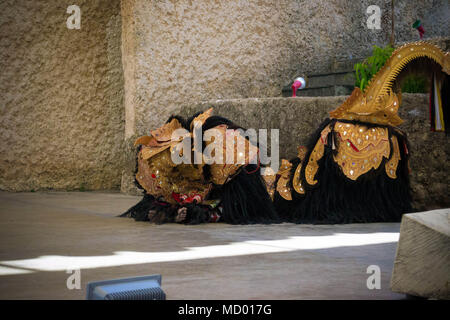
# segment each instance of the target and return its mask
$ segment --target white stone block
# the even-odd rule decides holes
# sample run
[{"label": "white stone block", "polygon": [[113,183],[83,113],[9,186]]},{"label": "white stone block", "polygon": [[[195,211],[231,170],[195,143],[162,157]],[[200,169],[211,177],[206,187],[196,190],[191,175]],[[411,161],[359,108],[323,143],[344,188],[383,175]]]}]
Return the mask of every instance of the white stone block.
[{"label": "white stone block", "polygon": [[424,212],[405,214],[402,219],[400,231],[400,235],[391,282],[391,288],[394,292],[398,292],[421,297],[440,299],[450,299],[450,286],[449,282],[450,274],[450,209],[444,209]]}]

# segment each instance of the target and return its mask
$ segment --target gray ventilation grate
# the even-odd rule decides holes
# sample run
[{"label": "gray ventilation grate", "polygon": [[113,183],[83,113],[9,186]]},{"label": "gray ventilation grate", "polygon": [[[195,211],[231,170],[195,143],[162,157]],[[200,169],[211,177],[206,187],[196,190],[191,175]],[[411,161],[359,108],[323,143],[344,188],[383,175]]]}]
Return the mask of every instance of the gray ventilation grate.
[{"label": "gray ventilation grate", "polygon": [[127,291],[110,293],[105,296],[104,300],[165,300],[166,298],[165,294],[161,288],[150,288],[146,289],[140,289]]},{"label": "gray ventilation grate", "polygon": [[161,275],[153,275],[147,276],[130,278],[118,279],[95,282],[88,283],[87,288],[87,299],[90,300],[165,300],[166,296],[164,292],[161,288]]}]

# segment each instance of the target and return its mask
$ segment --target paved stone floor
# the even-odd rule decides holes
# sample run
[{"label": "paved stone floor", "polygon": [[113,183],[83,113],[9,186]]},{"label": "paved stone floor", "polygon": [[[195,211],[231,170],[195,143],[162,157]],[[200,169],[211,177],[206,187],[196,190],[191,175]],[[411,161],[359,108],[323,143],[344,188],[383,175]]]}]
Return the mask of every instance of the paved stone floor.
[{"label": "paved stone floor", "polygon": [[[19,193],[0,192],[0,299],[84,299],[87,282],[162,273],[162,287],[169,299],[404,299],[405,295],[393,293],[389,286],[398,237],[399,223],[386,223],[314,226],[289,224],[236,226],[223,224],[188,226],[175,224],[155,225],[116,216],[138,201],[139,197],[129,196],[117,193],[77,192]],[[369,275],[366,268],[371,265],[378,265],[381,271],[381,289],[368,290],[366,282]],[[66,270],[79,267],[81,276],[81,289],[68,290],[66,283],[70,275]]]}]

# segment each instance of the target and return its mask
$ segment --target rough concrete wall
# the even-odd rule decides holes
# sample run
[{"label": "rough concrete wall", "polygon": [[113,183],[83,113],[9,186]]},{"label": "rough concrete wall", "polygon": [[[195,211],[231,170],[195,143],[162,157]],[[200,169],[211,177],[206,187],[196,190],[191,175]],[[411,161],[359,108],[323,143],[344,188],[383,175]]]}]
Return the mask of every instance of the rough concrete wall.
[{"label": "rough concrete wall", "polygon": [[[126,100],[127,118],[126,137],[143,133],[151,127],[160,126],[170,114],[178,112],[182,104],[219,99],[281,96],[282,87],[300,73],[313,73],[328,72],[338,62],[368,56],[374,44],[383,45],[388,43],[391,28],[390,21],[390,0],[371,0],[355,1],[351,0],[301,1],[288,0],[276,1],[230,1],[190,0],[168,1],[127,0],[122,2],[123,24],[127,34],[124,44],[124,58],[129,64],[125,69],[125,90],[130,92],[130,97]],[[411,26],[415,19],[421,18],[426,30],[426,38],[450,35],[448,27],[448,0],[429,0],[419,1],[395,0],[396,41],[418,40],[418,33]],[[368,16],[366,7],[378,4],[382,12],[381,30],[369,30],[366,25]]]},{"label": "rough concrete wall", "polygon": [[399,127],[407,132],[410,145],[411,163],[411,182],[415,203],[415,207],[419,210],[429,210],[439,208],[450,208],[450,146],[449,139],[443,132],[431,132],[428,109],[429,101],[428,95],[424,94],[410,95],[412,94],[402,94],[402,106],[399,113],[401,118],[407,120]]},{"label": "rough concrete wall", "polygon": [[[0,1],[0,189],[16,191],[44,189],[117,189],[120,183],[123,160],[124,119],[123,104],[123,80],[121,60],[121,21],[119,0],[82,0],[74,1],[58,0],[42,1]],[[70,14],[65,12],[70,4],[77,4],[81,10],[81,30],[69,30],[66,26],[66,21]]]},{"label": "rough concrete wall", "polygon": [[[237,99],[231,100],[213,101],[196,105],[188,105],[183,108],[183,115],[189,115],[212,106],[214,110],[214,114],[223,116],[246,128],[265,129],[279,129],[280,141],[279,149],[280,157],[289,159],[295,156],[297,152],[297,146],[306,144],[309,137],[318,127],[323,120],[328,117],[328,112],[340,105],[348,97],[342,96],[340,97],[309,97],[287,98]],[[436,132],[430,132],[430,125],[428,117],[428,94],[410,94],[404,93],[402,97],[402,103],[399,113],[400,117],[406,121],[399,127],[406,132],[410,141],[411,169],[411,182],[415,208],[422,210],[450,207],[450,145],[444,133]]]}]

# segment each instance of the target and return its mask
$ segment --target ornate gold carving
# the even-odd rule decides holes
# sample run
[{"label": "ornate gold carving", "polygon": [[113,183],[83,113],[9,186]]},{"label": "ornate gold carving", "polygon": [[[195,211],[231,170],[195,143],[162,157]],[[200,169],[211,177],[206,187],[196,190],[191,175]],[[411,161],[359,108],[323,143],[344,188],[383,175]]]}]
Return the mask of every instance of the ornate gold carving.
[{"label": "ornate gold carving", "polygon": [[450,58],[449,54],[442,51],[435,45],[423,41],[406,44],[395,50],[385,64],[372,78],[363,92],[358,88],[355,88],[349,98],[339,107],[330,113],[331,117],[336,119],[357,120],[372,123],[396,126],[403,122],[397,113],[400,102],[400,97],[393,92],[392,86],[396,78],[400,72],[408,63],[417,58],[426,57],[434,61],[443,67],[443,71],[449,74],[450,70]]},{"label": "ornate gold carving", "polygon": [[[173,131],[183,128],[177,119],[172,119],[169,123],[151,132],[151,136],[142,136],[135,141],[135,145],[143,145],[138,154],[138,170],[135,178],[148,193],[169,203],[173,203],[196,200],[200,202],[206,198],[212,186],[210,181],[204,181],[203,170],[205,162],[198,164],[181,164],[177,165],[172,162],[171,152],[181,152],[176,147],[182,140],[191,136],[190,131],[173,139],[172,138]],[[227,130],[226,124],[213,128],[222,132],[224,143],[221,147],[225,156],[224,161],[231,159],[232,163],[218,164],[220,163],[211,164],[211,181],[217,184],[223,184],[230,180],[242,166],[247,165],[258,156],[258,148],[251,143],[235,130]],[[203,122],[211,115],[212,107],[193,120]],[[233,134],[232,147],[227,149],[227,134]],[[230,157],[233,152],[234,158]]]},{"label": "ornate gold carving", "polygon": [[141,157],[145,160],[146,160],[165,150],[171,146],[170,144],[167,144],[160,147],[143,147],[141,151]]},{"label": "ornate gold carving", "polygon": [[307,151],[306,147],[302,146],[298,146],[298,153],[297,157],[300,159],[300,163],[298,164],[293,177],[292,181],[292,185],[295,191],[300,194],[305,194],[305,190],[303,185],[302,184],[300,173],[301,173],[302,164],[305,158]]},{"label": "ornate gold carving", "polygon": [[272,200],[274,199],[274,197],[276,186],[276,175],[274,171],[269,167],[266,167],[265,170],[266,171],[264,175],[262,175],[263,179],[265,182],[266,188],[268,193]]},{"label": "ornate gold carving", "polygon": [[142,145],[141,155],[144,160],[147,160],[170,147],[171,149],[177,145],[181,141],[185,138],[192,136],[187,130],[186,133],[177,137],[177,139],[172,139],[172,135],[174,131],[178,129],[182,129],[182,127],[178,120],[174,118],[168,123],[164,124],[161,128],[151,131],[151,136],[142,136],[137,139],[134,144],[135,146]]},{"label": "ornate gold carving", "polygon": [[305,194],[305,190],[302,184],[300,174],[302,166],[302,163],[300,163],[297,167],[294,173],[292,184],[295,191],[300,194]]},{"label": "ornate gold carving", "polygon": [[[239,133],[239,130],[228,129],[227,125],[221,125],[205,131],[205,135],[210,130],[217,130],[222,136],[223,147],[221,163],[212,163],[210,166],[211,177],[213,184],[222,185],[234,177],[240,168],[247,165],[252,161],[257,160],[258,154],[258,148],[249,142],[244,136]],[[227,140],[233,144],[232,146],[227,148]],[[207,141],[206,144],[207,147],[215,141]]]},{"label": "ornate gold carving", "polygon": [[148,145],[152,143],[155,140],[154,137],[150,136],[142,136],[135,140],[134,145],[135,147],[139,145]]},{"label": "ornate gold carving", "polygon": [[190,128],[192,131],[194,123],[200,123],[202,126],[206,120],[212,115],[213,109],[214,108],[209,108],[209,109],[205,111],[196,117],[195,117],[191,123]]},{"label": "ornate gold carving", "polygon": [[306,182],[310,185],[315,185],[318,181],[314,179],[319,167],[318,162],[324,155],[324,146],[327,142],[327,137],[329,132],[331,131],[330,126],[327,126],[322,132],[320,137],[310,155],[305,168],[305,178]]},{"label": "ornate gold carving", "polygon": [[368,128],[365,126],[340,122],[336,122],[334,129],[339,140],[338,153],[334,156],[334,160],[340,167],[345,176],[352,180],[355,180],[372,169],[377,169],[384,158],[389,159],[390,149],[388,133],[387,129],[382,127]]},{"label": "ornate gold carving", "polygon": [[[151,136],[142,136],[135,141],[135,145],[141,145],[143,146],[138,155],[138,171],[136,175],[136,179],[147,192],[157,198],[162,197],[165,202],[172,203],[176,203],[195,196],[197,201],[201,201],[205,199],[211,188],[211,183],[207,182],[203,180],[203,164],[184,164],[176,165],[172,162],[171,153],[174,149],[183,139],[191,136],[191,133],[187,132],[183,135],[178,136],[176,139],[172,139],[173,132],[178,129],[182,129],[182,124],[175,118],[168,123],[164,124],[161,128],[151,131]],[[199,121],[203,123],[210,115],[212,108],[199,116]]]},{"label": "ornate gold carving", "polygon": [[391,159],[387,162],[386,161],[385,167],[386,173],[390,178],[395,179],[397,178],[396,172],[397,170],[398,164],[401,159],[401,157],[398,143],[398,139],[394,136],[392,136],[391,139],[392,144],[393,148]]},{"label": "ornate gold carving", "polygon": [[281,165],[279,170],[278,173],[280,176],[278,180],[276,189],[280,196],[286,200],[292,200],[292,196],[291,189],[288,185],[290,178],[290,173],[292,166],[292,165],[288,160],[284,159],[282,159]]},{"label": "ornate gold carving", "polygon": [[154,179],[152,177],[152,171],[160,173],[158,169],[150,167],[147,161],[142,158],[141,153],[138,153],[138,170],[136,174],[136,179],[139,183],[146,191],[147,193],[157,197],[162,195],[161,188],[157,187],[156,174]]},{"label": "ornate gold carving", "polygon": [[304,146],[298,146],[297,149],[297,157],[301,160],[303,161],[307,152],[307,148]]},{"label": "ornate gold carving", "polygon": [[137,180],[147,193],[157,198],[162,197],[162,200],[172,204],[177,203],[173,195],[174,193],[182,197],[187,198],[197,196],[202,200],[205,199],[211,187],[211,184],[203,180],[203,173],[202,175],[203,166],[199,166],[188,164],[184,164],[176,166],[171,160],[170,151],[167,149],[156,154],[147,160],[142,157],[142,149],[138,155],[138,171],[136,175]]},{"label": "ornate gold carving", "polygon": [[173,118],[170,122],[165,124],[161,127],[155,130],[151,130],[151,135],[157,140],[159,144],[168,143],[170,142],[172,137],[172,133],[177,129],[183,128],[182,127],[182,126],[177,119]]}]

